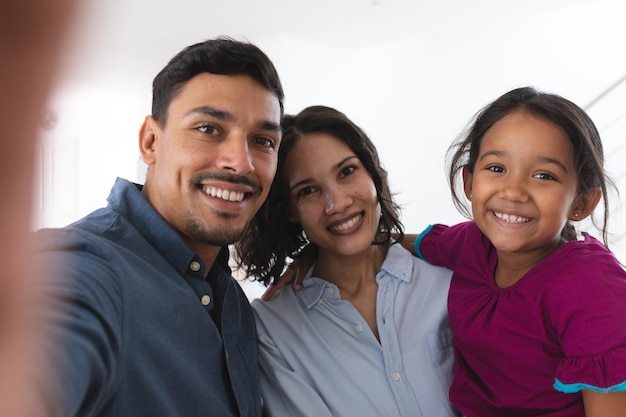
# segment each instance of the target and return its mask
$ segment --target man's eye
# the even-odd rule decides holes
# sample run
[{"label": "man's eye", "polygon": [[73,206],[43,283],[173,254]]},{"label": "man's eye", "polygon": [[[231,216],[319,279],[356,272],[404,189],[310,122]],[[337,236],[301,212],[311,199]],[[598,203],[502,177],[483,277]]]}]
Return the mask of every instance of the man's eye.
[{"label": "man's eye", "polygon": [[256,143],[264,147],[272,149],[275,147],[275,141],[272,139],[265,137],[258,137],[260,138],[256,138]]},{"label": "man's eye", "polygon": [[213,126],[209,125],[203,125],[199,127],[198,126],[198,130],[202,133],[207,134],[212,134],[216,133],[217,129]]}]

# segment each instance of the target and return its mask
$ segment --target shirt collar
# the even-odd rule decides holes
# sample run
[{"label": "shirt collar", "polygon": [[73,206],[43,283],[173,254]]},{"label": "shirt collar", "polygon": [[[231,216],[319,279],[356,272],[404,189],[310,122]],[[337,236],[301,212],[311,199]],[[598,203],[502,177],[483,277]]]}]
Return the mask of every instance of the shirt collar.
[{"label": "shirt collar", "polygon": [[[384,279],[398,279],[407,283],[411,281],[412,277],[413,264],[411,256],[406,256],[406,250],[398,244],[392,244],[389,249],[380,271],[377,275],[376,279],[379,283]],[[336,288],[335,285],[321,278],[312,276],[315,265],[313,265],[308,271],[303,281],[303,287],[301,291],[296,293],[300,298],[306,307],[309,309],[318,303],[328,285]]]},{"label": "shirt collar", "polygon": [[[207,271],[204,263],[182,238],[160,215],[141,193],[142,186],[118,177],[108,198],[110,208],[121,215],[136,228],[139,233],[162,255],[173,268],[183,276],[187,272],[191,263],[195,261],[200,263],[202,276],[206,276]],[[228,250],[225,246],[220,252],[216,261],[218,265],[228,267]]]}]

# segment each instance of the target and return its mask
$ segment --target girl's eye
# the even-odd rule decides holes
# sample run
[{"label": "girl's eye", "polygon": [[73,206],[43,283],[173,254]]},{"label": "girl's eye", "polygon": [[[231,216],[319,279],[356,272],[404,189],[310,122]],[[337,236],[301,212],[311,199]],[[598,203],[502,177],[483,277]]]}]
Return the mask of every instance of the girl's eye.
[{"label": "girl's eye", "polygon": [[504,172],[504,168],[500,166],[490,166],[486,168],[486,169],[492,172],[500,173]]},{"label": "girl's eye", "polygon": [[532,176],[535,178],[545,180],[555,180],[556,178],[552,175],[548,173],[539,173]]}]

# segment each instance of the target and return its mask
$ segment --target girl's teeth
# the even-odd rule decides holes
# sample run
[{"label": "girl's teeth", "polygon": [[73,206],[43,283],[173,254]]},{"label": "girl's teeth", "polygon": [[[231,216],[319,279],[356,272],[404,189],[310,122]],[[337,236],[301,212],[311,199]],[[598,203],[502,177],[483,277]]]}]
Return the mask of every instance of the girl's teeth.
[{"label": "girl's teeth", "polygon": [[499,213],[495,212],[496,217],[508,223],[524,223],[529,221],[531,219],[521,217],[514,215],[510,215],[502,213]]}]

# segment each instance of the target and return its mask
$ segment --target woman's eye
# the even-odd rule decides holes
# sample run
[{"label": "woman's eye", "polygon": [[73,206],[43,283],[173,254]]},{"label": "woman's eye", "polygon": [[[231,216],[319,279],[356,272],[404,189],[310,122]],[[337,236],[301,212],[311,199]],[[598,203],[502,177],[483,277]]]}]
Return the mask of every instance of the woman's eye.
[{"label": "woman's eye", "polygon": [[310,194],[314,192],[315,191],[314,188],[309,186],[310,187],[305,187],[299,190],[296,195],[298,196],[296,197],[302,197]]},{"label": "woman's eye", "polygon": [[348,167],[344,167],[341,171],[341,176],[345,176],[344,177],[349,175],[355,171],[355,167],[353,166],[346,166]]}]

